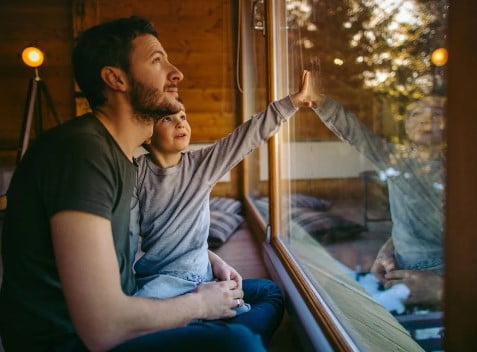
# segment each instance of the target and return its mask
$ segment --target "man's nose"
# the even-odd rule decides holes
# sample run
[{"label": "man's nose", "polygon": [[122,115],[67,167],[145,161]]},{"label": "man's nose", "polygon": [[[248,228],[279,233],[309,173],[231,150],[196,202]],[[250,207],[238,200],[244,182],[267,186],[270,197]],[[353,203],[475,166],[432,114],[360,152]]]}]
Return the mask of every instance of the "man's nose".
[{"label": "man's nose", "polygon": [[184,76],[183,74],[178,68],[171,64],[171,71],[168,78],[172,81],[177,83],[183,80]]}]

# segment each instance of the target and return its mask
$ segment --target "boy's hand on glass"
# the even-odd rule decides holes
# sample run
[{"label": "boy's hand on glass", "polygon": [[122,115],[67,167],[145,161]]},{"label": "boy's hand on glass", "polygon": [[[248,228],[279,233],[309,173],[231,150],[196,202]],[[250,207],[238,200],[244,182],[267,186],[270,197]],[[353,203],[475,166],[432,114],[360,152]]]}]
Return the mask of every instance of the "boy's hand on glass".
[{"label": "boy's hand on glass", "polygon": [[293,103],[295,107],[299,108],[306,107],[316,107],[320,105],[322,101],[323,97],[319,93],[315,91],[316,84],[313,83],[315,78],[311,76],[311,72],[307,70],[304,70],[301,77],[299,92],[295,93],[290,96]]}]

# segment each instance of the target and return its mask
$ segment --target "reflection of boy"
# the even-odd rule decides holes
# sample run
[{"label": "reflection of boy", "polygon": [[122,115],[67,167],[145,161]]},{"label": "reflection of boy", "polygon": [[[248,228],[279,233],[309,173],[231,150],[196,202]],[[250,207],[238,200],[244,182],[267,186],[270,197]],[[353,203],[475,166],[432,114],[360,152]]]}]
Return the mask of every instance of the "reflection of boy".
[{"label": "reflection of boy", "polygon": [[[135,267],[139,289],[135,295],[159,298],[173,297],[194,290],[200,283],[215,280],[234,280],[242,287],[242,279],[239,273],[215,254],[207,250],[207,238],[210,224],[209,201],[210,192],[220,178],[273,133],[302,106],[310,106],[305,101],[309,73],[304,73],[301,92],[270,104],[264,112],[258,114],[234,130],[231,134],[206,148],[194,151],[185,151],[189,145],[191,130],[184,111],[163,118],[156,122],[153,135],[148,148],[150,153],[137,158],[138,170],[137,187],[132,203],[131,233],[135,240],[139,234],[142,238],[141,248],[145,253],[136,262]],[[248,304],[244,305],[244,300],[252,304],[252,311],[261,311],[263,319],[247,326],[257,326],[259,334],[265,335],[259,330],[266,326],[265,315],[270,313],[270,301],[277,300],[276,295],[281,300],[278,287],[267,280],[244,280],[243,287],[245,297],[237,302],[237,313],[246,312],[251,308]],[[251,282],[262,287],[260,292],[271,291],[258,300],[249,300],[247,294]],[[251,317],[236,317],[241,320],[252,319]]]},{"label": "reflection of boy", "polygon": [[388,183],[391,213],[393,223],[392,236],[380,250],[371,270],[388,287],[404,282],[411,290],[408,303],[439,303],[441,296],[443,265],[442,236],[443,232],[442,208],[443,204],[443,166],[442,145],[444,97],[427,97],[409,106],[405,127],[409,143],[400,145],[390,143],[374,134],[358,120],[355,115],[347,111],[336,101],[326,98],[321,106],[314,109],[326,126],[330,129],[342,140],[353,146],[374,164],[386,178]]}]

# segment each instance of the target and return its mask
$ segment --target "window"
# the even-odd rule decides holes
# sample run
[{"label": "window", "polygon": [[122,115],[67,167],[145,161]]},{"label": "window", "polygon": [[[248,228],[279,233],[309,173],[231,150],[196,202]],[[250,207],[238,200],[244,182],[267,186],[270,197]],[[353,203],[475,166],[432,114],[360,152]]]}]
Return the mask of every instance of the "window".
[{"label": "window", "polygon": [[[264,29],[264,12],[263,1],[257,1],[253,3],[249,1],[240,2],[240,12],[243,16],[243,22],[239,29],[240,33],[239,43],[241,47],[240,65],[241,69],[240,86],[243,104],[243,118],[248,119],[253,115],[261,111],[266,107],[268,99],[267,92],[267,71],[266,48],[266,41]],[[269,190],[268,161],[268,146],[262,143],[261,147],[253,151],[244,161],[245,167],[245,193],[248,199],[258,200],[268,197]],[[257,215],[260,222],[261,230],[264,231],[265,223],[259,219],[268,216],[268,205],[260,206],[260,203],[252,202],[247,202],[248,205],[255,205],[253,212]]]},{"label": "window", "polygon": [[[314,90],[321,109],[299,111],[270,145],[278,145],[271,161],[276,173],[277,195],[259,193],[251,199],[259,210],[271,206],[271,215],[278,219],[275,225],[264,211],[265,222],[272,223],[276,246],[283,248],[298,265],[315,294],[335,318],[342,338],[351,350],[437,350],[442,348],[442,314],[437,293],[441,292],[443,273],[442,255],[444,184],[444,121],[446,98],[446,69],[447,3],[443,1],[383,1],[364,0],[302,1],[282,0],[271,6],[274,24],[267,27],[273,55],[271,62],[276,99],[298,90],[298,79],[303,69],[312,70]],[[395,268],[430,269],[427,273],[410,271],[406,274],[418,275],[415,287],[411,282],[384,289],[370,272],[376,258],[385,244],[394,246]],[[391,275],[397,284],[404,272],[395,270]],[[428,293],[428,297],[420,297],[418,288]],[[320,102],[320,93],[327,97]],[[420,298],[416,304],[408,303]]]}]

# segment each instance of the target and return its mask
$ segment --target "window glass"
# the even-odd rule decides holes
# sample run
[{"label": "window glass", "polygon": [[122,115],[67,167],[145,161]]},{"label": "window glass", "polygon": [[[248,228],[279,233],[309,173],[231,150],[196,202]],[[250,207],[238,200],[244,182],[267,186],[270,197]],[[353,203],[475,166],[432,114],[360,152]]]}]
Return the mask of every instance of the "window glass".
[{"label": "window glass", "polygon": [[443,237],[444,151],[447,52],[445,48],[447,1],[387,0],[281,0],[276,16],[284,20],[276,27],[277,55],[286,57],[278,72],[279,86],[287,86],[282,95],[297,91],[300,74],[304,68],[312,71],[313,96],[318,107],[314,109],[302,109],[281,132],[281,221],[280,238],[299,263],[319,295],[323,297],[357,347],[363,350],[441,350],[442,325],[441,298],[444,266],[442,249]]}]

